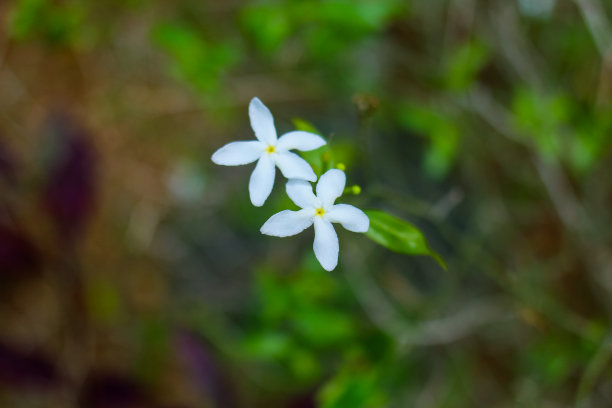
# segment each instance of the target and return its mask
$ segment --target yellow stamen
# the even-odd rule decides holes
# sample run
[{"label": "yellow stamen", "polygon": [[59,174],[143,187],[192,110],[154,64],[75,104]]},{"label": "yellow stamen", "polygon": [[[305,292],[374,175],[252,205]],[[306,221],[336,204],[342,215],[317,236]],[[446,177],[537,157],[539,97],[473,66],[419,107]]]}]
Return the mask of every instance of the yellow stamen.
[{"label": "yellow stamen", "polygon": [[326,211],[322,208],[318,208],[317,210],[316,208],[316,212],[315,215],[318,216],[323,216],[325,212]]},{"label": "yellow stamen", "polygon": [[271,145],[267,147],[266,151],[269,155],[270,154],[275,152],[275,147]]}]

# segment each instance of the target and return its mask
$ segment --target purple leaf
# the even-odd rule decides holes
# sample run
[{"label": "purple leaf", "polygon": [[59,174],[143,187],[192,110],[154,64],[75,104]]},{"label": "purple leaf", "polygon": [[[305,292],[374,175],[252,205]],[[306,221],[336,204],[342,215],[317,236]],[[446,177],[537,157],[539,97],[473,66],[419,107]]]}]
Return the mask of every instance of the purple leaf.
[{"label": "purple leaf", "polygon": [[176,338],[177,347],[179,354],[197,385],[201,386],[205,390],[206,396],[212,397],[217,407],[224,408],[229,408],[237,406],[230,386],[217,359],[212,352],[211,348],[201,339],[193,333],[186,330],[179,332]]},{"label": "purple leaf", "polygon": [[69,241],[73,241],[79,237],[92,213],[94,208],[97,179],[97,159],[90,135],[75,123],[66,117],[62,116],[56,116],[51,119],[47,128],[49,135],[46,146],[45,154],[48,154],[46,166],[42,200],[44,208],[56,225],[61,236]]},{"label": "purple leaf", "polygon": [[41,354],[28,352],[21,350],[0,342],[0,383],[10,385],[13,387],[49,387],[57,384],[59,380],[59,376],[56,368],[54,364],[48,357]]},{"label": "purple leaf", "polygon": [[83,389],[79,399],[79,407],[86,408],[150,408],[154,407],[139,384],[128,378],[112,374],[97,374],[90,377],[87,381]]},{"label": "purple leaf", "polygon": [[17,180],[17,163],[14,157],[8,149],[6,145],[0,143],[0,178],[4,179],[8,183],[11,185],[15,184]]},{"label": "purple leaf", "polygon": [[291,400],[287,406],[286,404],[286,408],[316,408],[317,405],[314,394],[305,395],[299,396]]},{"label": "purple leaf", "polygon": [[40,272],[40,253],[25,234],[13,228],[0,224],[0,274],[2,278],[14,278],[26,275],[34,274]]}]

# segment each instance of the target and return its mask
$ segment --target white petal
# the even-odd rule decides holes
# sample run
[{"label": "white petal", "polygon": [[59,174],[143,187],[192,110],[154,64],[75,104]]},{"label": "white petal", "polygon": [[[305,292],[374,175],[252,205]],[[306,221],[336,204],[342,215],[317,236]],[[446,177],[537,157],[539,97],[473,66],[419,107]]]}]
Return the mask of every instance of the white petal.
[{"label": "white petal", "polygon": [[276,146],[277,150],[285,151],[295,149],[303,151],[308,151],[316,149],[326,144],[326,141],[321,137],[313,133],[302,131],[292,131],[287,133],[286,133],[279,138]]},{"label": "white petal", "polygon": [[285,210],[278,213],[269,218],[260,229],[261,233],[268,235],[280,237],[285,237],[295,235],[309,227],[313,224],[313,218],[315,213],[315,209],[301,209],[303,210],[295,211]]},{"label": "white petal", "polygon": [[329,170],[321,176],[316,187],[316,192],[317,196],[322,202],[325,208],[330,207],[338,197],[340,197],[343,193],[346,181],[346,177],[344,172],[338,169]]},{"label": "white petal", "polygon": [[366,232],[369,227],[369,219],[363,211],[351,205],[345,204],[336,204],[324,215],[326,219],[331,222],[341,223],[344,228],[350,231],[357,232]]},{"label": "white petal", "polygon": [[275,145],[277,137],[272,114],[266,106],[256,97],[254,97],[249,104],[249,115],[252,129],[253,129],[257,139],[269,145]]},{"label": "white petal", "polygon": [[315,217],[314,223],[315,233],[313,248],[317,259],[325,270],[330,271],[336,267],[338,262],[339,244],[337,235],[331,223],[319,217]]},{"label": "white petal", "polygon": [[268,154],[263,154],[259,160],[254,170],[251,175],[249,185],[249,191],[252,204],[258,207],[263,205],[263,204],[270,194],[274,183],[275,173],[275,166],[273,161]]},{"label": "white petal", "polygon": [[287,183],[286,187],[286,191],[291,200],[297,205],[302,208],[317,208],[320,206],[320,202],[316,197],[313,192],[312,185],[308,181],[296,179],[292,179]]},{"label": "white petal", "polygon": [[221,165],[231,166],[248,164],[257,160],[265,150],[265,145],[258,141],[239,141],[227,144],[216,151],[211,158],[214,163]]},{"label": "white petal", "polygon": [[309,163],[296,154],[291,152],[280,152],[273,155],[274,160],[284,176],[288,179],[300,179],[314,182],[317,178]]}]

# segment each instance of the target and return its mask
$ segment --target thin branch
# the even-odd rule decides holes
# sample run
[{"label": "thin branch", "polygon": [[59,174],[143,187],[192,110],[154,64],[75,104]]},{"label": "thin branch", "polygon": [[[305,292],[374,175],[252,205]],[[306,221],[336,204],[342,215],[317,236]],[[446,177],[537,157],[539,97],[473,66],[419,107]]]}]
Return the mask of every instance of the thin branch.
[{"label": "thin branch", "polygon": [[596,45],[600,54],[604,58],[612,53],[612,29],[606,17],[605,11],[599,0],[573,0],[579,8],[584,18],[586,24]]},{"label": "thin branch", "polygon": [[612,31],[611,26],[606,16],[604,8],[598,0],[573,0],[580,10],[597,48],[602,58],[602,63],[596,99],[598,104],[609,104],[609,96],[612,91],[612,81],[610,77],[612,76]]},{"label": "thin branch", "polygon": [[589,398],[592,393],[593,388],[597,385],[597,380],[601,375],[612,359],[612,337],[606,337],[595,354],[586,367],[578,385],[574,407],[577,408],[584,408],[589,406]]},{"label": "thin branch", "polygon": [[533,153],[532,160],[544,185],[557,213],[566,227],[576,233],[586,233],[585,228],[585,222],[586,214],[581,204],[572,190],[567,180],[559,166],[552,163],[545,162],[539,155]]},{"label": "thin branch", "polygon": [[520,31],[519,26],[519,19],[514,2],[503,1],[490,10],[490,17],[498,38],[498,44],[503,54],[519,77],[532,87],[540,90],[543,82],[540,73],[541,68],[544,64],[541,58],[535,54]]},{"label": "thin branch", "polygon": [[386,295],[373,279],[363,272],[357,272],[358,268],[350,268],[352,272],[346,274],[347,281],[351,285],[358,300],[374,324],[394,337],[401,348],[405,350],[415,346],[428,346],[448,344],[455,342],[474,333],[480,327],[516,318],[516,313],[504,303],[499,301],[483,300],[472,304],[451,315],[428,321],[415,325],[406,324],[405,321],[388,299]]},{"label": "thin branch", "polygon": [[417,326],[412,328],[410,333],[402,339],[401,346],[406,347],[418,345],[425,346],[448,344],[459,340],[469,335],[482,326],[509,320],[516,318],[516,314],[513,309],[503,302],[488,300],[483,300],[469,305],[456,313],[434,320],[427,321]]},{"label": "thin branch", "polygon": [[[375,280],[363,268],[354,263],[348,270],[352,272],[345,274],[347,281],[372,322],[395,339],[403,350],[416,346],[427,346],[449,344],[468,336],[481,327],[515,318],[516,314],[513,308],[508,306],[507,302],[497,298],[477,301],[451,315],[431,320],[418,324],[408,324]],[[346,256],[346,261],[351,264],[357,256]]]}]

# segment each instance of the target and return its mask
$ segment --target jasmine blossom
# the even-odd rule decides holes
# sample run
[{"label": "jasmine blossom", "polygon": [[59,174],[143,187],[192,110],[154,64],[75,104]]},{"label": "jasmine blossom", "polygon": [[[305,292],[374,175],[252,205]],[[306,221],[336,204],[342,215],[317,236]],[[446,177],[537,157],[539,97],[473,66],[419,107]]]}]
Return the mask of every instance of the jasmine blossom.
[{"label": "jasmine blossom", "polygon": [[314,224],[315,236],[313,246],[316,258],[325,270],[330,271],[337,267],[339,247],[338,237],[331,223],[340,223],[345,229],[355,232],[366,232],[369,227],[369,219],[365,213],[352,205],[342,204],[334,204],[335,200],[342,195],[346,182],[346,177],[344,172],[338,169],[331,169],[321,176],[316,187],[316,196],[313,192],[311,184],[303,180],[291,180],[287,183],[286,190],[292,201],[302,209],[297,211],[285,210],[274,215],[266,221],[260,230],[263,234],[280,237],[294,236]]},{"label": "jasmine blossom", "polygon": [[310,151],[327,144],[323,138],[315,134],[303,131],[292,131],[284,134],[278,139],[271,111],[256,97],[251,100],[249,107],[249,114],[251,125],[257,140],[232,142],[222,147],[212,155],[212,160],[215,164],[230,166],[244,165],[257,161],[255,168],[251,175],[249,183],[249,190],[251,202],[256,206],[262,206],[270,194],[273,186],[277,166],[286,179],[298,179],[311,181],[315,182],[317,178],[309,163],[290,150]]}]

